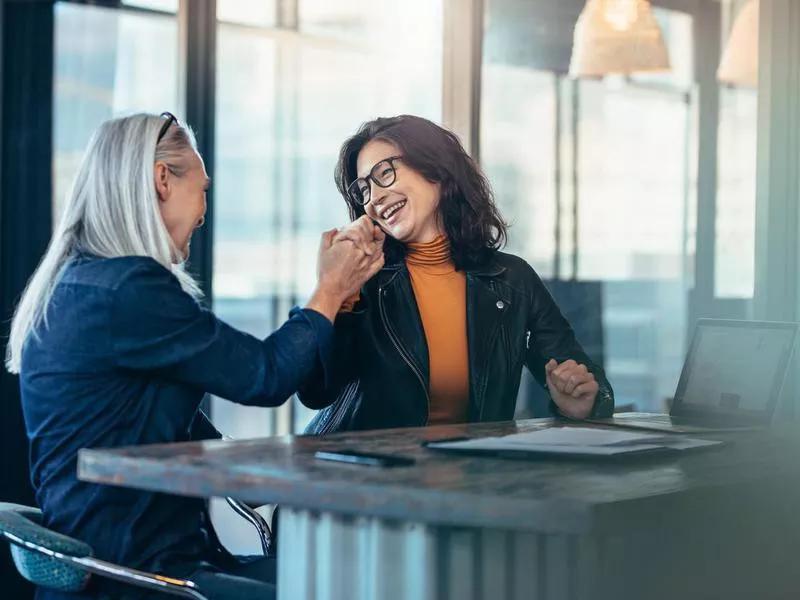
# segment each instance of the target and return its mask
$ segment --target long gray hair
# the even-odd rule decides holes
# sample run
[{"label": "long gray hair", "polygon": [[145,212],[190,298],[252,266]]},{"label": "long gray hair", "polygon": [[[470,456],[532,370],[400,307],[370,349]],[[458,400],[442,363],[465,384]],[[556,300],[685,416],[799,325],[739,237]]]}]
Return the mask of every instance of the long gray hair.
[{"label": "long gray hair", "polygon": [[172,240],[162,220],[154,179],[154,162],[163,161],[175,176],[181,177],[188,171],[188,159],[197,147],[192,131],[177,123],[170,127],[160,142],[156,143],[158,134],[165,122],[163,118],[146,113],[106,121],[97,129],[88,146],[59,223],[42,260],[26,287],[13,318],[6,354],[6,368],[13,373],[19,373],[23,344],[45,317],[47,306],[66,262],[76,248],[101,257],[148,256],[174,272],[184,290],[197,298],[201,295],[199,287],[182,266],[183,256]]}]

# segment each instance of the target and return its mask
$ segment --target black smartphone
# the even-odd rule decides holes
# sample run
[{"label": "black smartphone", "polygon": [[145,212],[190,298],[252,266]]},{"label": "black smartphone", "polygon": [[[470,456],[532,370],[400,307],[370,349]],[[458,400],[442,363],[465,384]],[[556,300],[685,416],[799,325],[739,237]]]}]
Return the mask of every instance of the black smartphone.
[{"label": "black smartphone", "polygon": [[444,443],[455,442],[467,441],[471,439],[471,438],[464,436],[455,436],[457,437],[442,438],[422,441],[420,445],[426,447],[433,445]]},{"label": "black smartphone", "polygon": [[314,456],[318,459],[366,466],[389,467],[403,467],[415,464],[415,460],[409,457],[385,454],[372,453],[362,452],[350,449],[344,449],[333,451],[316,451]]}]

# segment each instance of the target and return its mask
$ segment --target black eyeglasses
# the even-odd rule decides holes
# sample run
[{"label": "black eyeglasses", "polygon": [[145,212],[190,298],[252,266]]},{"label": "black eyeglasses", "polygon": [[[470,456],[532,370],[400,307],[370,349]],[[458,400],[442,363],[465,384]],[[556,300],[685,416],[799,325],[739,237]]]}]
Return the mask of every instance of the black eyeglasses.
[{"label": "black eyeglasses", "polygon": [[348,186],[348,194],[354,203],[361,206],[366,206],[371,200],[371,188],[370,181],[372,181],[378,186],[385,189],[395,183],[396,179],[396,169],[394,162],[402,158],[402,156],[396,155],[382,160],[374,165],[366,177],[358,178]]},{"label": "black eyeglasses", "polygon": [[166,118],[166,120],[159,131],[159,133],[156,142],[156,146],[163,139],[170,127],[173,123],[178,124],[178,119],[172,113],[168,112],[163,112],[160,116],[160,118]]}]

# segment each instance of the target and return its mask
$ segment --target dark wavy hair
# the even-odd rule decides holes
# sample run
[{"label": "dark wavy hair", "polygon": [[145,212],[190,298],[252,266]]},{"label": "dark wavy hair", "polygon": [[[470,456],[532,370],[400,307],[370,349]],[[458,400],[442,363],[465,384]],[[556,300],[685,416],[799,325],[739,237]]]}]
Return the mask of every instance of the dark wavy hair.
[{"label": "dark wavy hair", "polygon": [[[355,135],[345,141],[340,151],[335,177],[337,188],[347,202],[351,219],[355,220],[365,213],[365,208],[352,200],[348,193],[348,187],[357,177],[357,159],[361,150],[370,140],[381,140],[394,144],[402,154],[404,164],[414,169],[429,181],[440,184],[441,194],[438,212],[450,244],[452,258],[457,269],[464,270],[483,265],[506,243],[508,226],[497,209],[490,186],[477,165],[464,149],[456,135],[426,119],[409,114],[388,118],[379,118],[363,124]],[[401,260],[406,254],[405,245],[388,236],[384,246],[387,263]]]}]

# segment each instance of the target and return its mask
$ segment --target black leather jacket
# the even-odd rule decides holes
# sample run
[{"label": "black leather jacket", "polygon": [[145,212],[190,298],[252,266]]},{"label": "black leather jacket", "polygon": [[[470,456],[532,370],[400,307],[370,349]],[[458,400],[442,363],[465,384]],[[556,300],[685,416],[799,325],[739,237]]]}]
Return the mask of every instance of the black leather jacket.
[{"label": "black leather jacket", "polygon": [[[341,313],[336,320],[334,368],[325,387],[321,376],[299,391],[303,404],[317,408],[327,407],[315,416],[305,433],[320,434],[338,431],[424,426],[429,422],[429,361],[426,340],[408,272],[404,262],[385,266],[362,290],[361,298],[352,313]],[[466,273],[468,355],[469,369],[469,422],[481,422],[513,419],[523,364],[544,386],[544,366],[551,357],[560,362],[571,359],[588,367],[601,387],[591,416],[600,417],[611,416],[614,404],[613,393],[602,369],[592,363],[576,340],[573,332],[539,277],[525,261],[515,256],[498,252],[486,266]]]}]

